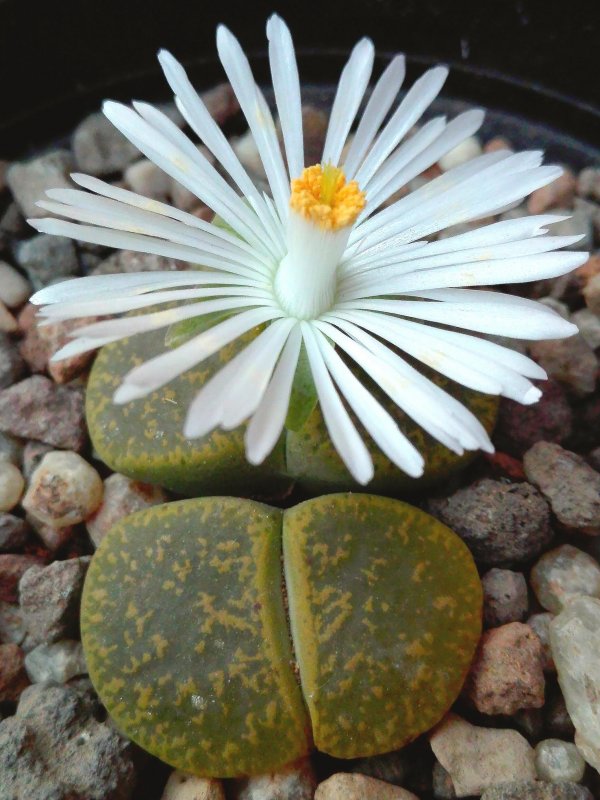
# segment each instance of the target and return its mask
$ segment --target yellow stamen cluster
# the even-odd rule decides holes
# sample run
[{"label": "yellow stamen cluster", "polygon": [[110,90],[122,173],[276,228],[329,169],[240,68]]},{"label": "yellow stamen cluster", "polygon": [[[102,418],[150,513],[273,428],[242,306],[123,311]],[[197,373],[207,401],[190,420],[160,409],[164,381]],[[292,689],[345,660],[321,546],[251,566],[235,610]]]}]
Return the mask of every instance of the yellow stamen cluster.
[{"label": "yellow stamen cluster", "polygon": [[356,181],[346,182],[343,170],[328,164],[324,166],[318,164],[304,169],[300,177],[291,181],[291,191],[290,205],[293,210],[301,214],[304,218],[317,224],[324,229],[335,231],[353,224],[365,205],[366,200]]}]

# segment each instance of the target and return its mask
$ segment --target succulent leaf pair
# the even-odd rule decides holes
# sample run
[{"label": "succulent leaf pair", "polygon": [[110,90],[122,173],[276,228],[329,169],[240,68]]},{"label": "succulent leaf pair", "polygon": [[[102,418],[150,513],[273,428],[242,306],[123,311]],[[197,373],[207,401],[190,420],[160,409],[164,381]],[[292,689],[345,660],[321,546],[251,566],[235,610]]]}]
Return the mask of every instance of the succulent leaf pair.
[{"label": "succulent leaf pair", "polygon": [[366,756],[398,748],[435,724],[457,696],[476,647],[481,627],[481,587],[471,554],[459,538],[431,516],[399,501],[366,494],[340,494],[314,498],[285,511],[252,501],[221,497],[184,500],[139,512],[116,525],[103,541],[92,562],[83,594],[82,633],[91,679],[120,729],[144,748],[174,766],[196,774],[224,777],[268,772],[308,752],[312,746],[341,758]]}]

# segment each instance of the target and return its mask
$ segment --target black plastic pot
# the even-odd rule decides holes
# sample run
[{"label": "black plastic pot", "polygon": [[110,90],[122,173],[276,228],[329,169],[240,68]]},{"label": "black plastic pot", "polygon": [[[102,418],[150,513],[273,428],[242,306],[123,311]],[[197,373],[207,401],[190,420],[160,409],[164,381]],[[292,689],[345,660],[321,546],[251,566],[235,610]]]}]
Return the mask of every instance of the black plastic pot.
[{"label": "black plastic pot", "polygon": [[[444,62],[453,67],[445,95],[505,113],[493,115],[491,129],[509,132],[517,145],[532,134],[529,122],[535,123],[535,134],[551,158],[570,161],[576,167],[597,161],[600,142],[600,83],[598,79],[600,15],[597,4],[584,0],[566,2],[515,0],[468,2],[436,0],[303,1],[291,3],[255,2],[205,2],[120,0],[41,2],[0,0],[0,67],[3,107],[0,123],[0,156],[14,157],[31,152],[68,132],[87,112],[97,109],[104,97],[166,99],[167,93],[154,57],[160,46],[168,47],[191,68],[197,86],[208,86],[222,79],[222,72],[215,59],[214,29],[219,22],[226,22],[255,56],[265,50],[264,22],[274,9],[288,20],[301,55],[302,78],[309,83],[333,84],[350,46],[362,35],[372,36],[384,62],[386,52],[406,51],[413,77],[429,63]],[[268,77],[263,58],[256,58],[259,77]]]}]

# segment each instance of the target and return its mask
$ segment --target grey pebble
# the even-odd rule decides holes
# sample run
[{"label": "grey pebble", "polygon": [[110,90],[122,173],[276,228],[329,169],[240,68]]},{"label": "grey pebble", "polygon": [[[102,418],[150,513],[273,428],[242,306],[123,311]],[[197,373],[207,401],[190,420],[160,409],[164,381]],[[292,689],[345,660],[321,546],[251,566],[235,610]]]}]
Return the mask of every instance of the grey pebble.
[{"label": "grey pebble", "polygon": [[18,350],[17,344],[4,333],[0,332],[0,389],[10,386],[19,380],[24,374],[26,370],[26,365]]},{"label": "grey pebble", "polygon": [[109,725],[99,722],[94,717],[95,705],[85,694],[72,687],[43,684],[34,684],[22,692],[16,714],[0,723],[0,797],[12,800],[69,800],[76,797],[88,800],[129,800],[133,792],[136,775],[130,744]]},{"label": "grey pebble", "polygon": [[17,249],[15,255],[17,261],[27,274],[35,290],[39,290],[61,278],[75,277],[79,271],[79,264],[76,250],[73,241],[66,237],[47,234],[38,234],[22,242]]},{"label": "grey pebble", "polygon": [[4,512],[0,512],[0,552],[13,552],[19,549],[25,545],[29,538],[31,531],[30,527],[25,520],[10,513]]},{"label": "grey pebble", "polygon": [[90,560],[89,556],[54,562],[45,567],[31,567],[22,577],[19,584],[20,605],[28,632],[34,642],[47,644],[66,638],[76,638],[78,631],[80,602],[84,579]]},{"label": "grey pebble", "polygon": [[75,130],[72,140],[73,153],[79,169],[88,174],[99,176],[121,171],[140,156],[140,151],[100,112],[89,115],[81,122]]},{"label": "grey pebble", "polygon": [[536,782],[523,782],[502,784],[486,789],[481,796],[481,800],[595,800],[589,789],[574,782],[551,783],[538,781]]},{"label": "grey pebble", "polygon": [[35,202],[44,198],[46,190],[54,188],[72,188],[72,184],[68,176],[74,170],[75,164],[71,151],[62,149],[52,151],[26,162],[15,163],[10,166],[6,175],[8,185],[14,197],[25,217],[41,217],[48,216],[48,212],[38,207]]},{"label": "grey pebble", "polygon": [[28,378],[0,392],[0,431],[19,437],[38,440],[55,447],[80,451],[87,441],[87,433],[84,416],[83,390],[78,387],[60,386],[44,376],[37,375]]},{"label": "grey pebble", "polygon": [[504,569],[493,568],[483,576],[482,581],[484,596],[484,620],[487,627],[494,627],[515,621],[521,621],[527,612],[528,604],[527,584],[522,573]]},{"label": "grey pebble", "polygon": [[18,467],[20,467],[22,463],[24,447],[22,440],[8,434],[0,432],[0,461],[7,461]]},{"label": "grey pebble", "polygon": [[535,487],[527,483],[509,484],[488,479],[484,479],[455,493],[447,498],[431,500],[429,504],[430,512],[457,533],[465,542],[479,563],[489,566],[511,566],[526,562],[540,553],[550,542],[553,535],[549,525],[550,515],[549,507]]},{"label": "grey pebble", "polygon": [[564,526],[592,535],[600,535],[600,474],[587,463],[584,458],[553,443],[538,442],[525,454],[523,462],[525,472],[529,481],[536,485],[550,504],[555,515]]}]

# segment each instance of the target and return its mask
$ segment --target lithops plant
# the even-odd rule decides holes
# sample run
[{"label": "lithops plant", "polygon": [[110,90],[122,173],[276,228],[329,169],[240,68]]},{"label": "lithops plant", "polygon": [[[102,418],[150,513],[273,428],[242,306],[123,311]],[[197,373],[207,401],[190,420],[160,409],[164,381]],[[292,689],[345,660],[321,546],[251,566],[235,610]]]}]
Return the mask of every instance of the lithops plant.
[{"label": "lithops plant", "polygon": [[338,758],[369,756],[401,747],[437,722],[458,695],[480,635],[482,591],[470,552],[454,533],[424,512],[396,500],[363,494],[334,494],[310,500],[284,511],[254,501],[220,497],[184,500],[139,512],[116,525],[104,539],[91,564],[83,593],[82,634],[91,679],[118,727],[141,746],[172,765],[199,775],[227,777],[272,771],[315,747]]},{"label": "lithops plant", "polygon": [[[323,417],[314,395],[305,402],[300,398],[293,403],[286,427],[272,453],[258,469],[247,462],[244,447],[244,425],[230,431],[216,430],[192,441],[183,435],[183,424],[187,408],[196,393],[238,351],[258,334],[256,329],[239,341],[229,345],[211,358],[143,398],[124,405],[114,405],[112,398],[123,377],[137,364],[168,350],[164,331],[156,331],[108,345],[99,352],[88,382],[86,400],[87,423],[96,452],[114,470],[135,479],[164,486],[184,496],[220,493],[272,497],[296,482],[312,494],[334,491],[365,490],[351,476],[328,436]],[[471,450],[460,456],[435,440],[373,386],[372,391],[424,457],[426,466],[422,477],[415,479],[405,474],[371,442],[369,449],[375,468],[374,478],[368,485],[368,491],[394,495],[438,482],[465,466],[476,454]],[[431,371],[429,377],[439,386],[446,389],[476,416],[489,434],[494,429],[498,398],[466,389]]]}]

